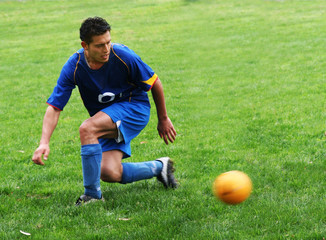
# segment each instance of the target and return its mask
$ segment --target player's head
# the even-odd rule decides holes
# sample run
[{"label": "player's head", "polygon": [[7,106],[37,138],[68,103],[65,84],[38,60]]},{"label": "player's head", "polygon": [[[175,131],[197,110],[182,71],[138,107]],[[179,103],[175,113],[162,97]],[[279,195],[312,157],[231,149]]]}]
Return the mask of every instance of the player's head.
[{"label": "player's head", "polygon": [[111,26],[108,24],[106,20],[100,17],[92,17],[85,19],[80,28],[80,37],[81,41],[85,42],[85,43],[89,44],[93,41],[93,37],[96,36],[102,35],[111,30]]},{"label": "player's head", "polygon": [[108,61],[109,57],[110,50],[111,44],[111,37],[110,32],[111,28],[109,24],[102,18],[98,17],[89,18],[84,21],[81,26],[80,31],[80,37],[82,41],[81,44],[85,51],[86,56],[88,61],[99,64],[102,64]]}]

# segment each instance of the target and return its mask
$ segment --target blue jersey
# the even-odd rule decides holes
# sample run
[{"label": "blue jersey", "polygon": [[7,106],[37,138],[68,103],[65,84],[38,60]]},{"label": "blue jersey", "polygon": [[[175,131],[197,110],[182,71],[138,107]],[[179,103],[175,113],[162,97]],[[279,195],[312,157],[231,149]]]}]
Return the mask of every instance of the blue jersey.
[{"label": "blue jersey", "polygon": [[99,70],[92,70],[89,66],[85,58],[84,49],[79,50],[69,58],[63,67],[60,75],[58,79],[57,84],[47,102],[50,105],[62,111],[69,99],[74,88],[77,84],[82,99],[85,106],[91,116],[114,103],[122,101],[140,101],[149,105],[148,95],[145,93],[151,89],[158,77],[150,67],[145,63],[141,59],[136,53],[127,47],[121,44],[112,44],[109,59]]}]

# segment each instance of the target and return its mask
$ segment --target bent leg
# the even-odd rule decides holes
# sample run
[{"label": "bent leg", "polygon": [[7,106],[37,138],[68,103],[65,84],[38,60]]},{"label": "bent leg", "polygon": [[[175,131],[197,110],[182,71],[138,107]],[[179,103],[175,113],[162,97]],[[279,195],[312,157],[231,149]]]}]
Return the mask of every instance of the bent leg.
[{"label": "bent leg", "polygon": [[102,194],[100,188],[101,160],[102,162],[102,150],[101,146],[98,141],[98,138],[104,135],[109,135],[107,136],[114,138],[117,134],[117,129],[111,118],[106,114],[100,112],[92,117],[84,121],[80,127],[81,152],[82,165],[83,175],[83,181],[85,190],[84,194],[91,197],[96,198],[101,198]]},{"label": "bent leg", "polygon": [[156,176],[161,173],[163,164],[159,161],[153,161],[133,163],[121,163],[123,155],[122,151],[116,150],[110,150],[112,151],[103,152],[102,158],[101,171],[101,180],[107,182],[118,182],[124,184],[146,179],[149,179]]},{"label": "bent leg", "polygon": [[[146,126],[149,118],[149,107],[141,104],[137,105],[138,112],[134,111],[134,105],[130,104],[129,109],[125,106],[123,108],[128,110],[118,112],[113,110],[121,110],[118,105],[112,105],[83,122],[80,128],[80,136],[82,147],[94,145],[99,145],[99,138],[105,139],[107,138],[116,139],[119,134],[116,123],[112,122],[111,113],[114,120],[122,120],[120,128],[121,131],[125,140],[130,140],[137,136],[142,129]],[[136,181],[147,179],[157,176],[161,173],[163,164],[159,161],[153,161],[137,163],[121,163],[123,156],[129,154],[129,151],[124,152],[125,148],[120,148],[123,144],[128,146],[130,149],[130,143],[120,142],[121,146],[117,146],[117,148],[113,148],[112,144],[108,150],[101,140],[102,149],[100,150],[105,151],[101,155],[100,177],[103,181],[110,182],[130,183]],[[86,173],[84,177],[88,178]],[[94,163],[90,163],[91,166]]]}]

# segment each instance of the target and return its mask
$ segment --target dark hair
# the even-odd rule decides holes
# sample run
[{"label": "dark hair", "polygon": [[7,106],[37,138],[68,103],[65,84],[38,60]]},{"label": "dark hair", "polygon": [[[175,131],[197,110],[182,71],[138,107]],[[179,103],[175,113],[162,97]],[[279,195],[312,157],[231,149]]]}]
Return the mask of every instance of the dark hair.
[{"label": "dark hair", "polygon": [[95,36],[101,35],[111,30],[111,26],[108,24],[106,20],[100,17],[91,17],[84,20],[85,21],[81,24],[80,31],[80,39],[88,44],[90,44],[92,41],[92,37]]}]

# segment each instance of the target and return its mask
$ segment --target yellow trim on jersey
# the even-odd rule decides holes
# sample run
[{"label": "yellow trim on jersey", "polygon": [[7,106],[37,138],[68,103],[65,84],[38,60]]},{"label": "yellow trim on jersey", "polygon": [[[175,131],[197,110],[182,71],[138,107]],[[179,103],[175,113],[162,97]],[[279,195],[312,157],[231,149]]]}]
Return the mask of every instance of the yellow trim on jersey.
[{"label": "yellow trim on jersey", "polygon": [[113,53],[126,67],[128,71],[128,74],[130,74],[130,71],[128,66],[115,52],[113,48],[113,46],[115,44],[110,45],[112,46],[111,48]]},{"label": "yellow trim on jersey", "polygon": [[[113,47],[114,43],[111,44],[111,49],[114,55],[126,66],[128,73],[129,79],[130,77],[130,71],[128,66],[115,52]],[[128,83],[133,86],[137,86],[136,85],[132,83],[128,80],[127,81]]]},{"label": "yellow trim on jersey", "polygon": [[153,85],[157,78],[158,77],[157,74],[153,73],[155,74],[149,79],[145,81],[142,81],[142,82],[151,86]]},{"label": "yellow trim on jersey", "polygon": [[78,64],[80,60],[81,57],[79,53],[77,51],[77,53],[79,56],[78,60],[76,64],[76,66],[74,72],[74,81],[75,85],[77,85],[75,77],[78,66]]}]

